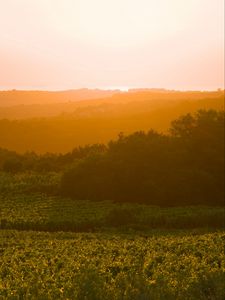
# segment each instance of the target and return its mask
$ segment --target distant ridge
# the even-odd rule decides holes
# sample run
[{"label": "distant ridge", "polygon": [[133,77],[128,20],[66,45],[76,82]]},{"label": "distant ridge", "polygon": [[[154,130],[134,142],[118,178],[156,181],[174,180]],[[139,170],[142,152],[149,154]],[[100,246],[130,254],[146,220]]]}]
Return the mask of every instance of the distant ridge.
[{"label": "distant ridge", "polygon": [[0,107],[20,105],[39,104],[63,103],[68,102],[74,102],[84,100],[99,99],[109,97],[113,96],[112,95],[120,93],[120,90],[106,90],[94,89],[82,88],[84,89],[79,89],[60,91],[44,91],[18,90],[0,91]]},{"label": "distant ridge", "polygon": [[[24,105],[42,105],[70,103],[77,102],[85,100],[102,100],[107,98],[107,103],[112,96],[114,99],[122,96],[121,100],[126,102],[129,96],[131,101],[133,101],[132,97],[141,96],[141,95],[145,97],[148,95],[149,99],[158,98],[159,96],[168,97],[173,94],[177,96],[182,99],[185,98],[189,98],[189,96],[197,98],[211,97],[219,94],[224,95],[223,90],[211,91],[185,91],[169,90],[161,88],[132,88],[125,91],[118,89],[93,89],[83,88],[81,89],[74,89],[58,91],[27,90],[15,90],[17,89],[0,91],[0,108]],[[91,103],[87,103],[88,105]]]}]

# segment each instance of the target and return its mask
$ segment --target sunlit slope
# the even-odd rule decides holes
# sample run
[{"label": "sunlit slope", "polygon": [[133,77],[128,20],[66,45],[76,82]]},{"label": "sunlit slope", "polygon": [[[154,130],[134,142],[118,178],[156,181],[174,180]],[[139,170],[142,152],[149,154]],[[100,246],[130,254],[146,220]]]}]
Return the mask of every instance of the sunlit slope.
[{"label": "sunlit slope", "polygon": [[112,96],[109,100],[105,99],[88,101],[90,105],[77,107],[72,111],[65,112],[55,117],[51,117],[16,120],[8,120],[4,119],[0,120],[0,147],[5,148],[19,152],[34,151],[41,153],[48,152],[66,152],[79,145],[98,143],[104,143],[115,138],[120,131],[128,134],[138,130],[148,130],[151,128],[161,131],[166,131],[171,121],[183,114],[201,109],[214,109],[219,110],[224,109],[224,98],[222,92],[202,93],[198,92],[194,93],[156,93],[140,92],[136,93],[135,92]]}]

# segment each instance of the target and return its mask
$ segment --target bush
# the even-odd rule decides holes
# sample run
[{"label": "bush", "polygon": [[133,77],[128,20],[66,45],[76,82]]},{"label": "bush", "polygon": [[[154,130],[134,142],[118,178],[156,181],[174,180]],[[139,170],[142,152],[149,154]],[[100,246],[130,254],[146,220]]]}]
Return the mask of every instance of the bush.
[{"label": "bush", "polygon": [[11,160],[6,160],[3,164],[2,168],[4,172],[15,173],[17,173],[22,170],[22,163],[17,159],[9,159]]},{"label": "bush", "polygon": [[124,226],[133,224],[137,223],[137,217],[135,212],[134,209],[120,208],[115,208],[111,210],[107,216],[105,221],[107,225],[116,227],[119,226]]}]

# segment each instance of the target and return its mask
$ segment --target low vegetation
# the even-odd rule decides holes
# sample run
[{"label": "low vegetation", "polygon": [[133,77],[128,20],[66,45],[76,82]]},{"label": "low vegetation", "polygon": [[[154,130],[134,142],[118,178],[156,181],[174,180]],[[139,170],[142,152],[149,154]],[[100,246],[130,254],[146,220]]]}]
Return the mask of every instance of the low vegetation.
[{"label": "low vegetation", "polygon": [[0,234],[0,249],[1,253],[0,274],[1,278],[0,289],[0,299],[56,299],[119,300],[124,299],[128,300],[153,299],[189,299],[196,300],[215,299],[220,300],[224,299],[225,262],[224,251],[224,233],[189,235],[183,234],[167,234],[143,236],[131,235],[107,235],[59,233],[57,234],[7,231],[3,230]]},{"label": "low vegetation", "polygon": [[212,207],[202,206],[163,208],[148,205],[127,203],[121,204],[114,203],[110,201],[104,201],[72,200],[68,198],[63,198],[36,193],[32,194],[8,194],[0,197],[0,229],[7,229],[28,230],[43,231],[62,231],[85,232],[103,232],[116,230],[124,232],[131,230],[148,232],[148,230],[155,229],[173,230],[178,229],[224,229],[224,221],[225,213],[223,207]]}]

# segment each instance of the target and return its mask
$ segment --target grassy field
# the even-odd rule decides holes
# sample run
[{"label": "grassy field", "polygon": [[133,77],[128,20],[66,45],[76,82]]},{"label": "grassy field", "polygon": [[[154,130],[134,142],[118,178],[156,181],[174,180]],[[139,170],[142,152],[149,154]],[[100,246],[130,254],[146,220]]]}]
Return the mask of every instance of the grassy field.
[{"label": "grassy field", "polygon": [[0,196],[0,229],[34,230],[39,231],[71,231],[76,232],[105,231],[114,228],[125,231],[129,229],[145,231],[151,229],[193,229],[197,228],[220,229],[224,228],[224,209],[217,207],[185,207],[163,208],[137,204],[119,204],[108,201],[101,201],[97,202],[89,201],[78,201],[40,194],[27,195],[24,194]]},{"label": "grassy field", "polygon": [[57,299],[98,300],[105,299],[109,300],[188,299],[208,299],[223,300],[225,295],[224,216],[224,209],[220,207],[161,207],[127,203],[121,204],[108,201],[80,201],[56,196],[56,191],[61,174],[54,173],[44,174],[22,174],[12,175],[0,173],[0,299]]},{"label": "grassy field", "polygon": [[66,233],[39,233],[2,230],[0,234],[0,249],[1,253],[0,274],[1,278],[0,289],[0,299],[102,299],[178,299],[224,299],[225,294],[224,283],[225,276],[224,243],[225,233],[202,234],[192,235],[184,232],[179,234],[166,234],[142,236],[133,234],[129,235]]},{"label": "grassy field", "polygon": [[28,230],[45,231],[71,231],[75,232],[104,231],[114,228],[125,231],[129,229],[145,231],[151,229],[193,229],[197,228],[220,229],[224,229],[224,220],[225,212],[223,208],[219,207],[196,206],[192,207],[172,207],[164,208],[153,206],[139,204],[125,203],[121,204],[108,201],[99,201],[73,200],[69,198],[64,198],[54,195],[60,176],[58,173],[52,173],[43,175],[31,174],[24,174],[12,175],[0,173],[0,229],[7,229]]}]

